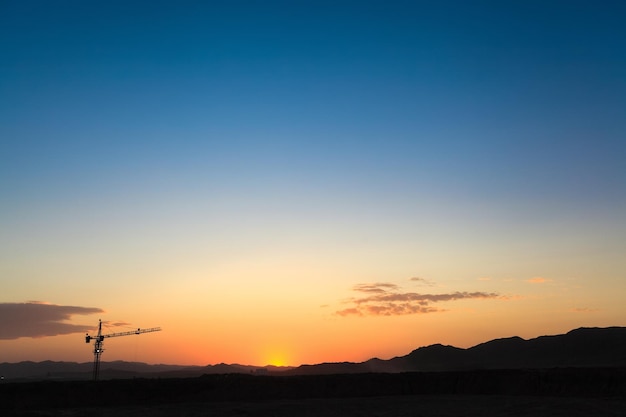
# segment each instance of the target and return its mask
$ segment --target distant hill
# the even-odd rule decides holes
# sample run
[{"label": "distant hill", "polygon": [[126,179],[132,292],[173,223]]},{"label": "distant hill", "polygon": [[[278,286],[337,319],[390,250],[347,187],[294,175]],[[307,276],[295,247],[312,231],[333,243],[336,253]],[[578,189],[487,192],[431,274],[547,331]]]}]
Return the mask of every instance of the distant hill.
[{"label": "distant hill", "polygon": [[[101,362],[100,379],[122,379],[142,377],[175,378],[181,378],[196,377],[209,374],[262,374],[266,375],[292,369],[292,367],[282,367],[268,366],[264,367],[233,364],[222,364],[203,366],[164,365],[153,365],[137,362],[114,361],[110,362]],[[89,380],[92,378],[93,362],[82,363],[49,361],[37,362],[26,361],[17,363],[0,363],[0,375],[4,381],[62,380]]]},{"label": "distant hill", "polygon": [[307,374],[327,374],[377,372],[385,372],[390,373],[420,371],[449,371],[495,369],[532,369],[566,367],[626,367],[626,327],[610,327],[608,328],[579,328],[562,335],[544,336],[527,340],[517,337],[513,337],[493,340],[465,349],[437,344],[419,348],[404,356],[387,360],[373,359],[360,363],[326,363],[315,365],[305,365],[283,372],[290,375]]},{"label": "distant hill", "polygon": [[[56,380],[87,380],[92,378],[93,362],[82,363],[49,361],[37,362],[26,361],[17,363],[0,363],[0,376],[7,380],[39,380],[43,379]],[[129,378],[140,376],[160,375],[179,372],[183,373],[190,368],[197,369],[194,376],[203,373],[199,371],[204,367],[190,367],[175,365],[153,365],[137,362],[114,361],[101,363],[101,374],[103,379],[124,378]]]},{"label": "distant hill", "polygon": [[[493,340],[465,349],[438,344],[418,348],[405,356],[384,360],[375,358],[361,363],[344,362],[340,363],[325,363],[295,367],[252,366],[233,364],[221,364],[205,366],[151,365],[142,363],[117,361],[101,363],[100,379],[119,379],[139,377],[182,378],[211,374],[299,375],[349,374],[358,373],[383,373],[511,369],[535,369],[564,367],[626,367],[626,327],[610,327],[606,328],[579,328],[562,335],[543,336],[527,340],[517,337],[513,337]],[[0,375],[7,381],[52,379],[77,380],[91,379],[92,362],[82,363],[45,361],[41,362],[0,363]]]}]

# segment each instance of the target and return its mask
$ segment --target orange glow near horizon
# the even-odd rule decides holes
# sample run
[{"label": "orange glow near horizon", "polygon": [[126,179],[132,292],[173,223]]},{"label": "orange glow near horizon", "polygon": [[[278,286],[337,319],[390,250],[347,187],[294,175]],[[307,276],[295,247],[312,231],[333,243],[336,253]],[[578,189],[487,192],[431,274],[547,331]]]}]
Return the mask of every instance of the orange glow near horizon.
[{"label": "orange glow near horizon", "polygon": [[[516,301],[516,312],[501,310],[507,306],[494,304],[491,311],[480,311],[477,306],[473,309],[424,314],[420,316],[327,318],[320,321],[301,322],[301,328],[288,327],[272,333],[262,326],[255,332],[253,327],[239,329],[235,326],[216,327],[210,332],[199,332],[200,325],[188,322],[186,328],[176,328],[173,321],[164,326],[162,332],[115,338],[105,340],[103,361],[125,360],[138,362],[206,366],[220,363],[262,366],[294,366],[327,362],[360,362],[375,357],[386,359],[405,355],[422,346],[439,343],[465,348],[496,338],[518,335],[524,338],[563,333],[577,327],[603,327],[603,322],[611,322],[611,317],[600,311],[591,313],[584,311],[575,313],[555,305],[552,322],[546,322],[546,310],[533,311],[534,299]],[[60,336],[0,341],[4,361],[17,362],[26,359],[35,361],[52,360],[87,362],[92,361],[92,345],[85,344],[82,333]]]},{"label": "orange glow near horizon", "polygon": [[[515,336],[526,338],[563,333],[578,327],[621,325],[619,312],[622,304],[620,293],[599,288],[589,291],[576,280],[549,278],[539,285],[525,277],[515,280],[480,280],[462,284],[451,281],[440,284],[415,278],[390,282],[373,282],[350,286],[339,292],[334,284],[301,294],[292,288],[282,301],[275,288],[256,288],[256,296],[237,297],[237,286],[246,280],[240,275],[235,285],[220,293],[199,291],[185,296],[184,288],[172,282],[167,298],[150,297],[139,307],[132,304],[132,296],[107,306],[104,313],[74,317],[67,323],[78,323],[95,328],[98,317],[107,323],[106,333],[128,330],[127,327],[162,327],[161,332],[105,340],[103,362],[119,360],[155,363],[204,366],[222,363],[261,366],[294,366],[327,362],[362,362],[374,357],[382,359],[405,355],[422,346],[439,343],[465,348],[496,338]],[[55,360],[89,362],[92,358],[92,346],[84,343],[83,332],[61,336],[0,340],[4,362]],[[387,306],[384,316],[361,307],[359,314],[343,316],[336,313],[359,303],[360,307],[385,302]],[[427,303],[438,310],[432,312],[409,314],[411,304]],[[49,302],[34,304],[38,308],[67,308]],[[603,301],[601,309],[593,301],[594,291]],[[403,303],[403,307],[394,314],[393,303]],[[494,292],[503,296],[484,297]],[[133,305],[134,309],[125,309],[125,305]]]}]

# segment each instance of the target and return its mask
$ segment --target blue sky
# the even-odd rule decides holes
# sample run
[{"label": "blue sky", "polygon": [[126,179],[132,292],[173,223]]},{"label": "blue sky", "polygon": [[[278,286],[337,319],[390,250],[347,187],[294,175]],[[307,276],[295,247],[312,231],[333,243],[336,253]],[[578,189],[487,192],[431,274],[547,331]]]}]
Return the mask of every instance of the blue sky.
[{"label": "blue sky", "polygon": [[[622,250],[626,249],[626,36],[623,21],[626,8],[620,1],[272,2],[61,2],[5,1],[0,6],[0,195],[0,246],[4,254],[0,271],[7,303],[34,300],[83,306],[82,295],[96,292],[87,278],[106,265],[113,265],[111,286],[140,290],[154,270],[176,269],[162,281],[177,281],[185,267],[213,282],[228,282],[230,275],[212,267],[228,258],[243,276],[259,268],[260,277],[272,276],[280,266],[254,263],[250,259],[317,259],[325,277],[285,278],[287,288],[333,282],[347,291],[352,285],[422,276],[452,286],[468,286],[479,277],[527,279],[552,274],[549,280],[586,277],[613,293],[624,290]],[[624,324],[625,310],[610,310],[611,324]],[[56,280],[74,294],[53,299]],[[87,307],[108,309],[95,299]],[[581,304],[601,305],[602,296]],[[606,317],[589,322],[609,323]]]},{"label": "blue sky", "polygon": [[[3,128],[10,139],[5,147],[15,165],[8,174],[32,176],[40,172],[48,179],[84,174],[109,176],[129,170],[166,172],[190,164],[202,165],[241,164],[241,170],[290,171],[303,164],[314,172],[321,163],[335,181],[354,172],[366,183],[389,171],[398,177],[430,175],[429,181],[444,181],[443,188],[456,182],[476,193],[490,183],[494,192],[519,195],[536,192],[576,194],[581,190],[612,194],[621,171],[624,94],[624,36],[619,24],[619,5],[608,3],[603,7],[574,2],[501,5],[479,2],[455,2],[438,6],[413,2],[386,5],[382,3],[234,3],[217,5],[136,3],[99,7],[78,2],[65,5],[8,3],[3,26],[3,96]],[[320,171],[321,181],[330,180]]]}]

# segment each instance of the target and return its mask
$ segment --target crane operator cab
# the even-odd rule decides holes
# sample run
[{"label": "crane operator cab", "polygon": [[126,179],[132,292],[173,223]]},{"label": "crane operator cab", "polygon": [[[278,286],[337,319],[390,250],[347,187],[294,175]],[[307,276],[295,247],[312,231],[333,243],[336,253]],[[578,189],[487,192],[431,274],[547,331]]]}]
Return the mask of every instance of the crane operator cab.
[{"label": "crane operator cab", "polygon": [[[93,337],[88,334],[87,333],[85,339],[86,343],[91,343],[89,342],[93,339],[98,339],[98,336],[95,336]],[[100,336],[99,339],[100,343],[101,342],[104,340],[104,336]]]}]

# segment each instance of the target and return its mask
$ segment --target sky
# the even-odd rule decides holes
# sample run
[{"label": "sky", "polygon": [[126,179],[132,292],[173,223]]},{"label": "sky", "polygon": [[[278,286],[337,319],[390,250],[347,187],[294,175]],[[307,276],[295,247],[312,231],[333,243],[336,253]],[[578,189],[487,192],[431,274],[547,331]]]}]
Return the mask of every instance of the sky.
[{"label": "sky", "polygon": [[197,365],[224,363],[290,365],[391,358],[437,342],[466,348],[494,338],[564,333],[578,327],[626,326],[626,49],[625,4],[620,1],[132,1],[27,1],[0,0],[0,362],[53,360],[87,362],[94,356],[83,334],[94,334],[101,318],[105,333],[160,326],[162,332],[107,339],[102,359]]}]

